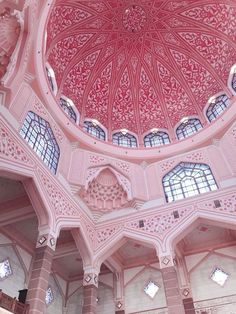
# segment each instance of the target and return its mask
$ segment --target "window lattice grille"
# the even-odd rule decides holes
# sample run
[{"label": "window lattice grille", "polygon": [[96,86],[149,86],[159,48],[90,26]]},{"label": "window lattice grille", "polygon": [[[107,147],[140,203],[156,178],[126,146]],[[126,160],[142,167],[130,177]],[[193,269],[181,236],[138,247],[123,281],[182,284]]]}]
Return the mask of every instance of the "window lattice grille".
[{"label": "window lattice grille", "polygon": [[104,130],[98,125],[95,124],[91,121],[84,121],[84,128],[83,126],[84,131],[85,131],[91,135],[101,140],[104,140],[105,142],[106,136]]},{"label": "window lattice grille", "polygon": [[76,122],[77,120],[77,116],[74,110],[70,104],[66,99],[62,98],[60,98],[60,105],[63,110],[68,117],[73,121]]},{"label": "window lattice grille", "polygon": [[116,132],[118,133],[114,133],[112,139],[113,144],[126,147],[132,148],[137,147],[137,141],[134,135],[128,133]]},{"label": "window lattice grille", "polygon": [[229,101],[228,97],[225,94],[218,97],[209,105],[206,113],[207,117],[208,118],[210,122],[214,120],[220,115],[221,115],[228,106],[229,105]]},{"label": "window lattice grille", "polygon": [[168,173],[164,176],[162,181],[165,194],[167,202],[171,202],[177,200],[186,198],[200,194],[215,190],[218,188],[216,182],[209,166],[205,164],[189,163],[181,162],[174,168]]},{"label": "window lattice grille", "polygon": [[49,84],[52,91],[55,92],[55,89],[53,77],[50,70],[46,67],[47,79],[48,77]]},{"label": "window lattice grille", "polygon": [[32,112],[28,112],[28,113],[23,123],[22,127],[20,131],[20,135],[26,140],[29,145],[43,161],[54,174],[56,173],[58,163],[60,155],[60,150],[49,123],[45,120],[36,114]]},{"label": "window lattice grille", "polygon": [[170,143],[169,135],[167,133],[160,131],[156,132],[151,132],[144,137],[144,143],[145,147],[154,147],[162,145],[165,145]]},{"label": "window lattice grille", "polygon": [[180,140],[187,137],[192,135],[197,132],[201,129],[202,129],[202,125],[199,119],[194,118],[190,118],[192,119],[188,119],[186,122],[182,122],[178,127],[176,130],[176,134],[178,139]]}]

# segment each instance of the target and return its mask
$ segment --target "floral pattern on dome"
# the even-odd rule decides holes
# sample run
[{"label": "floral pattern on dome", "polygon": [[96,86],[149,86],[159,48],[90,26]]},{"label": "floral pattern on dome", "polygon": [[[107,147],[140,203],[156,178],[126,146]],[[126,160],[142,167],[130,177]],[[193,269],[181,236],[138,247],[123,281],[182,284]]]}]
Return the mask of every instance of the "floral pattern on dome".
[{"label": "floral pattern on dome", "polygon": [[145,12],[142,7],[135,5],[129,6],[131,7],[126,8],[123,14],[123,24],[125,29],[130,32],[137,32],[144,28],[145,25],[147,21],[147,17]]},{"label": "floral pattern on dome", "polygon": [[236,63],[235,35],[236,21],[236,7],[229,0],[207,0],[203,2],[188,0],[183,1],[165,0],[115,0],[79,1],[67,0],[65,6],[61,0],[56,0],[47,25],[47,36],[46,59],[55,73],[58,85],[58,91],[73,101],[80,114],[82,124],[85,119],[97,119],[107,130],[109,142],[114,132],[125,129],[136,135],[138,139],[143,138],[144,134],[152,128],[166,129],[170,134],[183,117],[195,116],[202,119],[203,125],[207,123],[203,113],[210,97],[223,91],[228,95],[232,94],[227,84],[231,67]]}]

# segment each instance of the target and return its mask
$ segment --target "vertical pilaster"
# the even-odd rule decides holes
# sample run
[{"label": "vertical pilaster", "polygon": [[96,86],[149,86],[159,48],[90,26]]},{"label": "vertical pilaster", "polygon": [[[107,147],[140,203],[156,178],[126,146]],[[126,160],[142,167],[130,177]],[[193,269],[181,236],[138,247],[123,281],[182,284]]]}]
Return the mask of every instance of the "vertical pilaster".
[{"label": "vertical pilaster", "polygon": [[185,312],[181,294],[180,292],[178,280],[176,271],[174,266],[173,263],[172,257],[168,256],[165,256],[161,258],[160,262],[162,275],[164,286],[165,291],[168,310],[168,314],[185,314]]},{"label": "vertical pilaster", "polygon": [[44,313],[46,308],[45,299],[46,295],[46,291],[48,287],[48,282],[51,271],[51,267],[54,253],[55,242],[55,238],[45,235],[39,237],[35,251],[34,259],[32,267],[32,270],[29,282],[27,296],[26,301],[30,306],[29,310],[29,314],[40,314]]},{"label": "vertical pilaster", "polygon": [[98,288],[96,286],[92,285],[86,285],[88,286],[84,286],[83,291],[84,300],[82,313],[85,314],[96,314],[97,302],[97,292]]},{"label": "vertical pilaster", "polygon": [[96,314],[97,309],[98,283],[98,272],[91,268],[88,268],[84,270],[83,289],[83,305],[82,314]]},{"label": "vertical pilaster", "polygon": [[121,272],[116,272],[114,276],[114,284],[115,290],[114,288],[115,296],[115,300],[116,314],[125,314],[124,289],[124,275],[123,271],[119,271]]},{"label": "vertical pilaster", "polygon": [[195,314],[195,310],[193,300],[192,298],[187,298],[183,300],[184,307],[185,311],[185,314]]}]

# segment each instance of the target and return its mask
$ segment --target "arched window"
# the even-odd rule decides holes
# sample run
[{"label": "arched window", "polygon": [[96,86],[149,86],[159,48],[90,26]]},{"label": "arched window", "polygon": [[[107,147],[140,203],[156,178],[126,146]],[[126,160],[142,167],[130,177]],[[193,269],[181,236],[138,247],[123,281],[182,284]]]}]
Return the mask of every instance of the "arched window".
[{"label": "arched window", "polygon": [[145,147],[154,147],[162,145],[169,144],[170,142],[169,136],[166,132],[160,131],[152,131],[144,137],[144,143]]},{"label": "arched window", "polygon": [[112,139],[113,144],[121,146],[128,147],[132,148],[137,147],[137,141],[134,135],[131,134],[127,132],[126,133],[121,131],[113,134]]},{"label": "arched window", "polygon": [[53,69],[50,69],[47,67],[46,66],[47,79],[48,77],[49,84],[51,88],[51,89],[54,93],[55,90],[53,77],[52,70]]},{"label": "arched window", "polygon": [[181,162],[168,173],[164,176],[162,181],[165,194],[167,202],[171,202],[177,200],[186,198],[207,192],[215,190],[218,188],[215,180],[209,166],[205,164],[192,163],[186,162]]},{"label": "arched window", "polygon": [[73,121],[76,122],[77,120],[77,116],[74,110],[69,101],[62,97],[60,99],[60,105],[63,110],[68,117]]},{"label": "arched window", "polygon": [[176,132],[177,138],[181,140],[182,139],[192,135],[197,132],[201,129],[202,129],[202,125],[199,119],[195,118],[189,118],[191,119],[186,119],[186,121],[184,121],[180,124],[176,130]]},{"label": "arched window", "polygon": [[106,137],[105,132],[100,126],[92,121],[84,121],[84,128],[83,126],[84,131],[85,131],[95,137],[101,140],[104,140],[105,142]]},{"label": "arched window", "polygon": [[29,145],[37,154],[54,174],[56,173],[58,163],[60,154],[60,150],[49,123],[45,120],[36,114],[32,112],[28,112],[28,113],[23,123],[22,127],[20,131],[21,136],[27,141]]},{"label": "arched window", "polygon": [[232,81],[232,87],[235,92],[236,92],[236,69],[234,73],[233,72]]},{"label": "arched window", "polygon": [[208,107],[207,111],[206,112],[207,118],[208,118],[210,122],[216,119],[219,115],[223,113],[223,112],[227,107],[229,104],[229,100],[227,96],[227,95],[224,94],[219,96],[212,101]]},{"label": "arched window", "polygon": [[46,67],[46,72],[48,81],[51,89],[54,95],[56,95],[58,90],[57,85],[55,74],[53,69],[48,65]]}]

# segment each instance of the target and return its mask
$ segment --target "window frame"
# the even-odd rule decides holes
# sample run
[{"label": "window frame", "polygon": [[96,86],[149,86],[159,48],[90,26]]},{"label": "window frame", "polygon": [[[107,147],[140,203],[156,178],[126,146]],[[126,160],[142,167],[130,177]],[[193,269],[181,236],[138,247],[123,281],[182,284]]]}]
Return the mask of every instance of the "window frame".
[{"label": "window frame", "polygon": [[0,281],[4,281],[5,280],[11,276],[13,275],[13,270],[11,264],[10,259],[11,258],[8,257],[4,258],[4,259],[0,261],[0,264],[2,264],[6,262],[7,261],[9,265],[10,271],[11,272],[3,277],[0,277]]},{"label": "window frame", "polygon": [[[167,145],[171,144],[170,136],[169,135],[167,131],[165,130],[159,129],[157,130],[150,130],[144,134],[143,139],[143,144],[145,148],[153,148]],[[148,142],[150,142],[150,146],[146,146],[145,142],[145,138],[149,137],[147,136],[152,136],[152,134],[154,138],[156,134],[161,133],[162,132],[163,136],[166,135],[167,135],[168,141],[168,143],[164,143],[163,137],[161,136],[161,135],[157,137],[162,138],[162,143],[161,143],[157,145],[152,145],[150,141]]]},{"label": "window frame", "polygon": [[[209,165],[202,163],[190,162],[182,161],[176,165],[162,177],[162,185],[164,193],[165,198],[167,203],[171,203],[179,200],[183,200],[195,196],[214,191],[218,189],[218,185],[214,175]],[[194,183],[187,185],[185,181],[189,181]],[[180,179],[176,181],[175,177],[179,177]],[[201,175],[193,175],[198,172]],[[190,174],[186,175],[186,172],[190,172]]]},{"label": "window frame", "polygon": [[[122,129],[117,130],[113,131],[112,136],[112,144],[116,146],[122,147],[123,148],[134,149],[139,147],[138,143],[138,139],[137,135],[133,133],[128,130],[124,130],[127,132],[122,132]],[[113,140],[115,135],[120,134],[123,136],[121,137],[127,137],[128,134],[128,137],[132,138],[131,142],[132,144],[132,142],[136,144],[135,146],[130,145],[132,146],[121,145],[117,143],[113,142],[115,141]]]},{"label": "window frame", "polygon": [[[87,134],[91,136],[96,139],[100,140],[101,141],[107,141],[107,133],[106,129],[102,126],[100,122],[96,120],[96,123],[93,122],[94,119],[85,119],[83,123],[83,131]],[[93,132],[88,132],[85,128],[85,124],[86,124],[88,123],[92,124],[95,129],[97,129],[97,130],[99,134],[103,134],[105,136],[100,137],[96,136],[97,132],[96,134],[91,133]]]},{"label": "window frame", "polygon": [[46,63],[45,69],[46,79],[51,92],[55,95],[57,95],[58,91],[58,89],[55,73],[53,69],[50,65],[49,63]]},{"label": "window frame", "polygon": [[[183,121],[184,117],[176,126],[175,129],[175,133],[177,140],[183,140],[192,136],[197,133],[203,129],[203,126],[201,120],[199,119],[200,118],[195,116],[193,117],[186,117],[186,121]],[[194,127],[195,131],[190,134],[186,134],[189,132],[187,131],[183,131],[189,126],[192,130]],[[197,128],[197,126],[200,126],[200,128]],[[194,123],[197,121],[199,123]],[[182,129],[182,134],[181,131],[181,127]],[[191,124],[189,123],[192,122]]]},{"label": "window frame", "polygon": [[[234,64],[231,68],[228,79],[228,86],[230,90],[232,93],[232,95],[236,96],[236,64]],[[233,85],[235,79],[235,87],[234,89]]]},{"label": "window frame", "polygon": [[[78,124],[79,119],[79,115],[78,111],[75,106],[72,100],[67,97],[63,95],[61,95],[61,97],[59,99],[59,105],[63,112],[67,117],[69,120],[76,124]],[[68,106],[64,104],[64,105],[61,104],[61,100],[65,102],[69,105]]]},{"label": "window frame", "polygon": [[[54,301],[54,295],[53,290],[51,285],[49,285],[46,291],[45,299],[45,303],[48,308]],[[49,289],[51,290],[52,298],[51,302],[46,303],[48,302],[46,302],[47,292]]]},{"label": "window frame", "polygon": [[19,132],[21,136],[27,143],[31,147],[34,152],[43,162],[53,174],[56,174],[60,158],[60,148],[58,144],[55,136],[49,122],[37,114],[32,111],[28,111],[22,124],[21,128]]},{"label": "window frame", "polygon": [[[208,122],[211,123],[218,119],[227,109],[230,105],[230,100],[226,93],[222,92],[215,95],[208,100],[207,105],[205,109],[205,115]],[[224,109],[222,110],[217,114],[214,113],[214,107],[218,105],[217,104],[216,100],[220,98],[222,97],[226,97],[226,100],[220,102],[224,104],[223,107]],[[212,113],[208,113],[209,110],[211,110],[211,112]],[[212,116],[213,116],[213,118],[209,118]],[[215,111],[217,112],[217,108]],[[219,106],[221,106],[220,104]],[[211,109],[209,108],[211,107]]]}]

